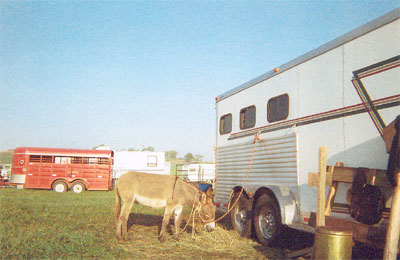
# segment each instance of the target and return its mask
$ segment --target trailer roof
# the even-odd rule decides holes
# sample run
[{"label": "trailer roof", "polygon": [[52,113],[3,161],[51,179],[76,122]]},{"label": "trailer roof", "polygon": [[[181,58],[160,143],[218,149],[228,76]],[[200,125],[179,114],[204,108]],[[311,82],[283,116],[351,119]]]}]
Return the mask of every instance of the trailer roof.
[{"label": "trailer roof", "polygon": [[113,152],[110,150],[99,150],[81,149],[77,149],[55,148],[49,148],[29,147],[18,147],[14,149],[14,154],[23,154],[42,155],[46,155],[69,156],[75,156],[98,157],[109,157],[113,155]]},{"label": "trailer roof", "polygon": [[333,49],[357,38],[374,30],[400,18],[400,8],[398,8],[384,15],[365,24],[360,27],[349,32],[319,47],[280,66],[278,72],[271,70],[239,86],[228,91],[217,97],[216,102],[218,102],[226,98],[268,79],[309,60],[327,52]]}]

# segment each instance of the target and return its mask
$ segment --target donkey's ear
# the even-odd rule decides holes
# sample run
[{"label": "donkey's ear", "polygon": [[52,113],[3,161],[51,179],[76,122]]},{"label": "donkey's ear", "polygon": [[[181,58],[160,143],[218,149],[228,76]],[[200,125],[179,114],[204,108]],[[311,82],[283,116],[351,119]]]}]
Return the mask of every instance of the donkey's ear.
[{"label": "donkey's ear", "polygon": [[202,192],[201,195],[201,203],[204,204],[207,202],[207,197],[206,193]]}]

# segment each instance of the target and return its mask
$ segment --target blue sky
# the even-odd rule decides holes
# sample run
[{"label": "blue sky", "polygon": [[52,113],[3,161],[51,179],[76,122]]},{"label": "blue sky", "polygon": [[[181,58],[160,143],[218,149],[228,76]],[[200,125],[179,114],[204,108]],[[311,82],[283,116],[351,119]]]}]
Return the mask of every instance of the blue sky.
[{"label": "blue sky", "polygon": [[20,146],[91,148],[100,144],[109,145],[113,150],[153,146],[158,151],[176,150],[181,158],[188,152],[204,155],[206,160],[212,160],[215,141],[215,97],[313,49],[400,6],[400,1],[157,1],[1,1],[0,8],[0,150],[11,149]]}]

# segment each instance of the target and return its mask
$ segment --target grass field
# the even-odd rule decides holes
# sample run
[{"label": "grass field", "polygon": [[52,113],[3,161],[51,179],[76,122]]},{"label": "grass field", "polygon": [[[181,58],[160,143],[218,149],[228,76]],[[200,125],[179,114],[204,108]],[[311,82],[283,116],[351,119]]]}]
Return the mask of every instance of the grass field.
[{"label": "grass field", "polygon": [[[130,242],[118,242],[115,237],[115,221],[113,214],[115,200],[113,191],[103,192],[92,192],[88,191],[81,194],[77,194],[70,192],[59,194],[52,191],[36,190],[18,190],[9,188],[0,190],[1,211],[0,216],[0,259],[273,259],[282,258],[281,250],[262,246],[253,240],[240,237],[231,229],[227,220],[218,223],[215,232],[201,232],[192,238],[191,227],[177,238],[170,233],[166,242],[162,243],[158,242],[158,234],[164,210],[157,210],[135,204],[128,222],[132,225],[129,230]],[[191,209],[185,209],[186,220]],[[169,230],[173,230],[172,221]]]}]

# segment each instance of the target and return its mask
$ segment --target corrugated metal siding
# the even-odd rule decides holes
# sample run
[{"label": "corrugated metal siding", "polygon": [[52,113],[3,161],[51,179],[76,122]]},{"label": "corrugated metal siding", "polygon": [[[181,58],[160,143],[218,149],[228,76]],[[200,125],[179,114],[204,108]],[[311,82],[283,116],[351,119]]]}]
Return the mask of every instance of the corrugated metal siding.
[{"label": "corrugated metal siding", "polygon": [[[297,135],[294,133],[279,137],[267,139],[262,139],[257,142],[252,166],[246,185],[274,185],[297,186],[298,182],[297,174],[298,170],[297,161]],[[242,186],[245,180],[248,170],[254,145],[253,141],[246,142],[233,145],[223,146],[217,148],[217,162],[216,201],[222,203],[227,203],[232,188],[236,186]]]}]

